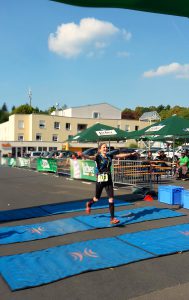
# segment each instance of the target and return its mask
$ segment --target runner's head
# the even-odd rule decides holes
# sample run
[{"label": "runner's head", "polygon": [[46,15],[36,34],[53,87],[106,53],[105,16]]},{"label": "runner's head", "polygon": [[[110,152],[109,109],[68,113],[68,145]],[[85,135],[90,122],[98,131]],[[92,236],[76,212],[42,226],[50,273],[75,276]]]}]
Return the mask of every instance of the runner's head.
[{"label": "runner's head", "polygon": [[108,150],[107,144],[105,143],[100,143],[98,148],[98,152],[103,155],[104,154],[106,154]]}]

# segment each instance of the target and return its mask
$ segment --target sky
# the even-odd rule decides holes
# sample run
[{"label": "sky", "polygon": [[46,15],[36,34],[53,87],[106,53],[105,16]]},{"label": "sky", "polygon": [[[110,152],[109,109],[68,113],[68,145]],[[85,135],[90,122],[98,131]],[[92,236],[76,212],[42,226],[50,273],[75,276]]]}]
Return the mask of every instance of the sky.
[{"label": "sky", "polygon": [[138,106],[178,105],[188,107],[189,99],[189,18],[164,15],[122,9],[100,8],[88,8],[72,6],[46,0],[0,0],[0,107],[6,102],[9,111],[14,106],[18,106],[29,103],[29,90],[32,94],[32,106],[45,110],[55,105],[72,107],[106,102],[121,109],[128,108],[133,109]]}]

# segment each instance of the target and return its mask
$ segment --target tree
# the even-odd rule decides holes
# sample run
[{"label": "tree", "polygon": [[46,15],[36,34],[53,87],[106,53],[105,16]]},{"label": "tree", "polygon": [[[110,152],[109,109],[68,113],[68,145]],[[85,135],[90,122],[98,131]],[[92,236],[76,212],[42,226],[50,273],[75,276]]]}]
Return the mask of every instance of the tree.
[{"label": "tree", "polygon": [[123,112],[122,110],[122,119],[135,119],[135,112],[132,110],[128,108],[126,108],[126,110],[125,108]]},{"label": "tree", "polygon": [[34,108],[27,104],[23,105],[22,105],[14,109],[15,110],[11,113],[16,114],[30,114],[34,112]]},{"label": "tree", "polygon": [[8,112],[4,112],[1,108],[0,110],[0,123],[4,123],[4,122],[8,121],[9,117],[9,113]]},{"label": "tree", "polygon": [[2,107],[2,111],[4,112],[8,112],[7,106],[5,102]]},{"label": "tree", "polygon": [[57,107],[53,106],[48,109],[48,113],[50,114],[57,109],[55,108]]}]

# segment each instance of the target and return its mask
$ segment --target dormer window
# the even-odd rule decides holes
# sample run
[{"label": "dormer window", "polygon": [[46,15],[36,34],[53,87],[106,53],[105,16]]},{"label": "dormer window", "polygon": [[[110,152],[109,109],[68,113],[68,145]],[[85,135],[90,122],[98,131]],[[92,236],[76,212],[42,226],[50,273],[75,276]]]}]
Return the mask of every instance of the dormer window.
[{"label": "dormer window", "polygon": [[93,118],[96,119],[100,118],[100,113],[98,112],[93,112]]}]

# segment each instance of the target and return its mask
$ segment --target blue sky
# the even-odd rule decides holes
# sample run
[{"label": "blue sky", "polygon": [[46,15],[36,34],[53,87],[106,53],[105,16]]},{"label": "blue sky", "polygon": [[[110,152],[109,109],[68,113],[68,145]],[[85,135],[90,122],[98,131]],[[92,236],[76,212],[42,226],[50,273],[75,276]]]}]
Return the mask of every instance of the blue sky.
[{"label": "blue sky", "polygon": [[65,103],[68,107],[106,102],[122,109],[126,107],[134,109],[136,106],[165,105],[189,106],[189,19],[180,17],[163,15],[120,9],[81,8],[44,0],[1,0],[0,8],[0,107],[5,101],[10,111],[13,105],[17,106],[29,102],[28,91],[31,87],[32,93],[32,106],[37,106],[41,109],[46,109],[58,103],[61,108]]}]

